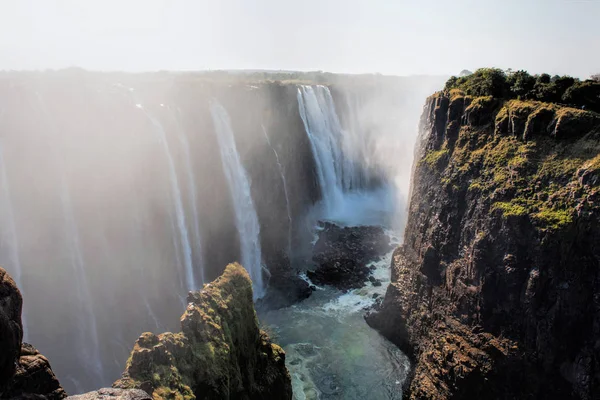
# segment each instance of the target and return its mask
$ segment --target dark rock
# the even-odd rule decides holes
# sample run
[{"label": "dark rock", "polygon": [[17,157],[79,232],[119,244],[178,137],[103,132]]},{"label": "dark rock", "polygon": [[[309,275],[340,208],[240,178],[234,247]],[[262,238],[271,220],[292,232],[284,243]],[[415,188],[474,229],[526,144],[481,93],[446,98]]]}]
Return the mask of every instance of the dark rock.
[{"label": "dark rock", "polygon": [[253,302],[251,281],[245,269],[240,264],[229,264],[221,276],[198,292],[190,292],[188,296],[188,306],[181,320],[182,331],[174,334],[169,332],[158,335],[146,332],[137,340],[122,377],[112,386],[124,389],[138,388],[148,392],[154,399],[187,398],[219,399],[223,398],[258,399],[292,399],[291,379],[285,365],[285,352],[270,340],[267,334],[259,329]]},{"label": "dark rock", "polygon": [[29,399],[52,400],[62,399],[67,396],[55,376],[47,359],[36,350],[32,345],[22,342],[23,329],[21,320],[22,300],[21,294],[15,283],[5,270],[0,267],[0,346],[1,350],[0,355],[0,398],[13,399]]},{"label": "dark rock", "polygon": [[21,320],[22,298],[19,290],[13,280],[4,269],[0,268],[0,350],[0,386],[0,394],[4,391],[15,373],[16,365],[20,354],[23,332]]},{"label": "dark rock", "polygon": [[104,388],[93,392],[67,397],[67,400],[152,400],[152,397],[142,390],[138,389],[126,389]]},{"label": "dark rock", "polygon": [[289,260],[286,255],[281,255],[277,262],[270,263],[270,270],[271,276],[269,280],[269,285],[265,296],[257,302],[257,307],[267,310],[285,308],[297,303],[309,297],[316,288],[298,276],[298,272],[292,271]]},{"label": "dark rock", "polygon": [[331,285],[343,290],[353,289],[362,287],[370,278],[371,268],[366,265],[391,250],[389,239],[381,227],[370,226],[342,227],[326,222],[321,224],[323,229],[319,234],[319,238],[313,250],[313,259],[319,267],[314,271],[310,271],[306,274],[314,283]]},{"label": "dark rock", "polygon": [[9,398],[23,398],[55,400],[62,399],[67,396],[53,372],[47,358],[42,355],[31,344],[23,343],[19,360],[15,374],[12,379],[10,389],[5,395]]}]

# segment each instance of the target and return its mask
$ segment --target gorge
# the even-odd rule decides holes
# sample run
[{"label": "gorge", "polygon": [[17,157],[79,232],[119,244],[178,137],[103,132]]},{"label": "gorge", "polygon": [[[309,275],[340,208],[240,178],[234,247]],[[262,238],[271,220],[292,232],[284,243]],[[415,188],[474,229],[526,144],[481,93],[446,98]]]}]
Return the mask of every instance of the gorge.
[{"label": "gorge", "polygon": [[486,68],[446,80],[441,78],[273,72],[232,72],[124,74],[71,70],[0,73],[0,266],[0,310],[0,341],[8,351],[0,357],[0,398],[52,399],[93,391],[72,399],[246,399],[597,399],[600,388],[600,241],[598,236],[600,193],[600,82]]},{"label": "gorge", "polygon": [[[421,77],[351,76],[318,74],[287,80],[233,74],[155,73],[148,74],[94,73],[75,69],[50,72],[5,72],[0,77],[0,118],[2,175],[0,264],[15,278],[24,298],[23,321],[26,342],[34,343],[49,360],[66,393],[73,394],[109,386],[120,376],[133,344],[142,332],[179,331],[177,318],[188,303],[186,294],[217,278],[229,262],[240,261],[251,275],[259,316],[281,333],[290,317],[284,309],[272,309],[263,295],[283,284],[281,291],[288,298],[290,278],[298,288],[296,272],[314,268],[310,259],[317,220],[326,219],[341,225],[382,224],[397,237],[402,223],[421,99],[441,84],[442,79]],[[362,309],[375,301],[372,296],[386,288],[369,284],[372,289],[350,300],[337,291],[315,291],[315,300],[324,311],[348,301],[348,316],[365,328],[363,340],[375,340],[377,351],[390,351],[393,368],[406,368],[402,356],[362,322]],[[387,260],[383,257],[375,274],[387,284]],[[307,394],[319,392],[318,384],[308,384]],[[306,374],[293,385],[307,385]]]}]

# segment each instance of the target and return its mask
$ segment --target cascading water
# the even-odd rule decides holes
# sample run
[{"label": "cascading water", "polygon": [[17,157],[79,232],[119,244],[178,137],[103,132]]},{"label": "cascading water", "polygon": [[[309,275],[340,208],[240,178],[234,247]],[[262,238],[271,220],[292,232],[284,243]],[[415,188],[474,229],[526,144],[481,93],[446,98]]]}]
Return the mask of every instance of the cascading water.
[{"label": "cascading water", "polygon": [[262,297],[264,290],[262,274],[262,262],[260,238],[260,227],[258,218],[250,192],[250,183],[245,169],[241,162],[236,145],[229,115],[223,106],[214,99],[210,103],[210,109],[220,150],[223,167],[231,193],[234,205],[236,225],[239,235],[242,265],[248,270],[254,285],[254,298]]},{"label": "cascading water", "polygon": [[195,264],[197,269],[200,269],[202,282],[203,284],[206,280],[204,270],[204,263],[202,249],[202,241],[199,218],[197,208],[197,196],[196,181],[192,164],[187,134],[180,122],[182,111],[178,108],[176,113],[173,118],[177,127],[178,135],[179,140],[184,152],[185,170],[187,177],[189,199],[190,207],[192,211],[192,227],[194,239],[194,244]]},{"label": "cascading water", "polygon": [[298,90],[299,111],[309,138],[317,168],[317,172],[322,195],[322,200],[326,214],[334,211],[336,205],[342,202],[342,196],[341,175],[335,170],[341,165],[341,155],[339,151],[339,132],[333,131],[330,125],[331,118],[330,114],[335,113],[335,109],[330,109],[322,100],[323,96],[318,96],[316,91],[325,91],[330,95],[328,89],[322,86],[317,86],[316,90],[312,86],[300,86]]},{"label": "cascading water", "polygon": [[169,146],[163,126],[154,116],[145,109],[141,103],[136,103],[136,107],[143,111],[147,118],[151,121],[158,140],[164,150],[168,165],[170,180],[172,201],[175,203],[176,222],[179,233],[179,237],[182,249],[186,280],[186,289],[192,291],[197,289],[197,285],[194,272],[194,266],[192,260],[192,250],[190,244],[185,213],[183,205],[181,193],[174,161],[170,151]]},{"label": "cascading water", "polygon": [[[84,364],[88,366],[85,370],[98,380],[104,380],[104,371],[100,355],[100,346],[96,318],[93,307],[92,298],[89,288],[84,259],[81,249],[77,224],[73,208],[63,160],[58,153],[53,155],[58,164],[58,171],[60,183],[60,198],[64,222],[66,246],[76,284],[75,290],[78,304],[82,309],[76,315],[85,321],[79,324],[78,331],[79,341],[78,345],[84,355]],[[37,101],[44,117],[49,121],[51,115],[48,111],[45,103],[40,93],[36,92]],[[80,388],[80,384],[77,378],[70,376],[69,378],[76,387]],[[89,343],[91,338],[91,346]]]},{"label": "cascading water", "polygon": [[286,202],[286,208],[289,226],[288,227],[288,255],[291,255],[291,251],[292,247],[291,243],[292,239],[292,221],[288,191],[288,190],[283,167],[280,161],[278,153],[272,145],[269,136],[268,136],[266,128],[261,124],[262,129],[268,145],[272,150],[275,156],[276,161],[281,178]]},{"label": "cascading water", "polygon": [[[85,318],[86,320],[79,328],[79,333],[82,346],[81,350],[83,354],[83,358],[90,366],[91,371],[99,381],[104,380],[104,372],[100,354],[100,347],[98,335],[96,319],[92,304],[92,298],[89,289],[89,284],[87,278],[84,259],[81,250],[78,228],[73,211],[70,192],[65,175],[64,171],[61,171],[61,202],[63,209],[63,217],[65,221],[65,236],[69,252],[70,260],[76,282],[76,290],[78,299],[80,299],[82,310],[77,315]],[[91,338],[91,346],[87,344]]]}]

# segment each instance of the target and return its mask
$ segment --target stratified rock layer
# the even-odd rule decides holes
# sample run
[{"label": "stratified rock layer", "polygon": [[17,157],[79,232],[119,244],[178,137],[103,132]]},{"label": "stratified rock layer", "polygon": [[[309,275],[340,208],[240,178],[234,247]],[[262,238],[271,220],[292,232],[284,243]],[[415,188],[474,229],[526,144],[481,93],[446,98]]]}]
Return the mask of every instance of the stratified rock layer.
[{"label": "stratified rock layer", "polygon": [[317,270],[307,272],[308,277],[316,284],[327,284],[342,290],[347,290],[359,288],[365,285],[371,273],[368,263],[377,259],[391,250],[390,240],[381,227],[371,226],[341,227],[325,221],[321,226],[318,239],[313,250],[313,259],[317,265]]},{"label": "stratified rock layer", "polygon": [[489,97],[471,98],[455,91],[430,97],[424,111],[412,185],[411,200],[404,244],[393,254],[392,280],[380,310],[367,316],[367,321],[410,354],[414,362],[414,369],[405,394],[408,399],[505,399],[528,398],[593,400],[600,396],[600,115],[552,104],[513,100],[506,102]]},{"label": "stratified rock layer", "polygon": [[157,399],[292,399],[290,376],[285,366],[285,352],[277,345],[272,343],[265,332],[260,331],[253,303],[251,281],[245,269],[240,264],[230,264],[221,276],[198,292],[190,292],[188,296],[188,306],[181,319],[182,332],[178,333],[164,333],[157,336],[151,333],[145,333],[137,340],[123,376],[114,386],[118,388],[140,388]]}]

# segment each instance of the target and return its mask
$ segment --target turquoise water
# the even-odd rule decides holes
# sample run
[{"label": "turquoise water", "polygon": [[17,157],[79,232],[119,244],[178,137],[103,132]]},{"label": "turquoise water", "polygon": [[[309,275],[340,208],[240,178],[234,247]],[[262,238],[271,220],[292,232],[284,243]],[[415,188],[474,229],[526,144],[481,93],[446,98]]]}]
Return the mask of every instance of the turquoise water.
[{"label": "turquoise water", "polygon": [[375,264],[374,276],[382,281],[382,286],[376,288],[369,283],[365,287],[345,293],[330,287],[319,287],[307,300],[288,308],[260,313],[259,317],[263,325],[286,351],[286,363],[291,375],[295,399],[359,399],[363,400],[402,399],[402,386],[410,367],[408,358],[395,346],[377,332],[369,327],[363,319],[364,309],[374,303],[373,294],[383,296],[390,279],[391,252]]}]

